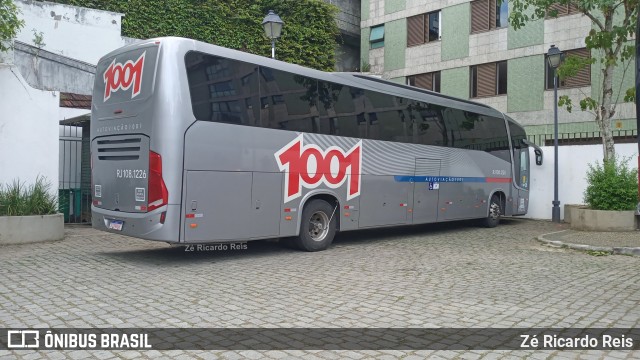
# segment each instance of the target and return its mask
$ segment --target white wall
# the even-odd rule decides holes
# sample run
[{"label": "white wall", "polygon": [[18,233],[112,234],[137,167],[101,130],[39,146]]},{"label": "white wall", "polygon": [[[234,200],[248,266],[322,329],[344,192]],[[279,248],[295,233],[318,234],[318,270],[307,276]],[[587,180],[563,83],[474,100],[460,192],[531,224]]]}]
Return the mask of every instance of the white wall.
[{"label": "white wall", "polygon": [[45,44],[42,49],[95,65],[103,55],[124,45],[124,40],[121,36],[121,22],[122,14],[98,10],[45,2],[16,0],[16,3],[20,9],[21,13],[20,17],[25,21],[25,25],[17,36],[17,40],[35,46],[33,30],[43,33],[43,40]]},{"label": "white wall", "polygon": [[[593,164],[597,161],[602,162],[603,154],[602,145],[580,145],[578,146],[558,146],[558,157],[559,171],[558,169],[559,184],[558,189],[561,212],[561,218],[564,218],[564,204],[583,204],[583,194],[586,187],[586,173],[588,169],[588,164]],[[531,154],[532,169],[531,173],[529,211],[526,217],[540,219],[551,219],[554,193],[554,146],[544,146],[543,150],[544,158],[543,165],[539,166],[535,165],[533,150]],[[616,144],[616,153],[620,158],[631,157],[628,163],[630,168],[637,169],[638,144]]]},{"label": "white wall", "polygon": [[57,193],[58,179],[58,112],[59,96],[58,92],[37,90],[30,87],[15,68],[0,64],[0,183],[5,184],[17,179],[28,184],[33,183],[38,175],[44,176],[51,182],[52,190]]},{"label": "white wall", "polygon": [[[33,183],[37,176],[44,176],[52,183],[52,191],[56,193],[59,183],[59,120],[88,113],[91,111],[59,108],[59,93],[55,91],[44,91],[32,88],[25,81],[17,67],[13,66],[13,52],[0,55],[0,184],[8,183],[16,179],[26,183]],[[120,32],[122,14],[46,2],[14,0],[22,13],[18,16],[26,22],[15,40],[35,46],[33,30],[43,33],[43,49],[58,54],[95,65],[101,56],[125,44]]]}]

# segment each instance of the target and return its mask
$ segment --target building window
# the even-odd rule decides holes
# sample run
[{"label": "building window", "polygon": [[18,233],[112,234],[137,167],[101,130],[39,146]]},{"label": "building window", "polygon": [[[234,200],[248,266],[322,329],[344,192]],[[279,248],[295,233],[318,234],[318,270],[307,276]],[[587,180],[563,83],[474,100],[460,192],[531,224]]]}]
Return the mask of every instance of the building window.
[{"label": "building window", "polygon": [[508,4],[507,0],[496,0],[495,8],[496,10],[496,28],[500,28],[509,26],[508,25]]},{"label": "building window", "polygon": [[547,8],[545,19],[552,19],[557,17],[570,15],[574,14],[581,13],[577,6],[571,3],[565,4],[554,3]]},{"label": "building window", "polygon": [[[588,65],[583,68],[575,75],[571,77],[568,77],[560,81],[558,85],[559,88],[568,88],[590,86],[591,74],[590,75],[591,66]],[[566,57],[572,56],[584,58],[590,58],[590,51],[585,48],[578,49],[563,51]],[[553,69],[549,66],[546,55],[545,57],[546,73],[546,89],[549,90],[554,88],[553,79],[554,73]]]},{"label": "building window", "polygon": [[507,94],[507,61],[502,61],[500,62],[490,63],[473,66],[470,69],[471,98],[475,98]]},{"label": "building window", "polygon": [[370,37],[370,48],[372,49],[379,48],[384,46],[384,25],[380,25],[380,26],[373,27],[371,28]]},{"label": "building window", "polygon": [[427,13],[414,16],[407,18],[407,46],[412,46],[419,45],[433,41],[437,41],[441,39],[441,11],[434,11],[436,12]]},{"label": "building window", "polygon": [[407,83],[408,85],[417,87],[436,92],[440,93],[440,72],[439,71],[435,72],[427,73],[413,75],[407,77]]},{"label": "building window", "polygon": [[507,61],[496,62],[497,72],[497,80],[496,95],[502,95],[507,94]]},{"label": "building window", "polygon": [[471,33],[478,33],[508,26],[508,5],[507,0],[476,0],[471,2]]}]

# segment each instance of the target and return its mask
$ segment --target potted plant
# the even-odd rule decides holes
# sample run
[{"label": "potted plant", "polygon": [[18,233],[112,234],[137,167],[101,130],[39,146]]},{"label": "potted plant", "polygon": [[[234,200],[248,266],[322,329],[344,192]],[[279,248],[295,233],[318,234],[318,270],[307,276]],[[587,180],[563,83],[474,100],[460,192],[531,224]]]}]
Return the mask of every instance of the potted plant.
[{"label": "potted plant", "polygon": [[584,199],[587,206],[573,209],[571,216],[571,228],[579,230],[612,231],[629,231],[637,229],[635,214],[638,197],[637,169],[629,169],[628,159],[621,160],[617,158],[602,163],[596,162],[594,166],[590,164],[587,173],[587,187],[584,193]]},{"label": "potted plant", "polygon": [[50,192],[51,184],[42,177],[38,177],[33,185],[28,186],[15,179],[11,185],[0,185],[0,244],[14,244],[63,239],[64,234],[64,226],[63,215],[58,213],[58,204],[56,196]]}]

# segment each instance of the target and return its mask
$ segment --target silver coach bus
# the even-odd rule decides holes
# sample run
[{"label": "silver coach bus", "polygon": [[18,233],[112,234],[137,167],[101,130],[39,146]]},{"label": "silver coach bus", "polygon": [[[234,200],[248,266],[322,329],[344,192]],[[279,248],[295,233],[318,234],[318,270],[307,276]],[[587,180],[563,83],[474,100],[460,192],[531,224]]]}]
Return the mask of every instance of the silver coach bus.
[{"label": "silver coach bus", "polygon": [[[201,42],[179,38],[157,38],[129,45],[108,54],[98,62],[92,106],[91,137],[93,204],[93,228],[135,237],[181,244],[233,242],[292,236],[298,248],[309,251],[326,250],[337,231],[481,218],[486,226],[497,226],[501,216],[523,215],[527,212],[529,191],[529,147],[523,127],[489,106],[367,76],[348,73],[327,73]],[[543,157],[536,147],[536,163]]]}]

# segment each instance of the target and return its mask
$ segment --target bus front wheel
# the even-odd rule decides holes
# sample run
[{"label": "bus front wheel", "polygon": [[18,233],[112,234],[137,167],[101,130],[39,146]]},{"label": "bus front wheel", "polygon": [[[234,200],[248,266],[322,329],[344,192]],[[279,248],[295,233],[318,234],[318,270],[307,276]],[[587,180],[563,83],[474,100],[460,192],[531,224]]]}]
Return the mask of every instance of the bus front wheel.
[{"label": "bus front wheel", "polygon": [[498,195],[493,195],[490,202],[488,215],[483,221],[483,225],[486,227],[491,228],[495,227],[499,224],[502,213],[502,208],[500,198]]},{"label": "bus front wheel", "polygon": [[306,251],[319,251],[327,249],[332,242],[337,228],[336,207],[332,206],[324,200],[316,199],[309,202],[304,208],[302,213],[300,233],[296,240],[297,247]]}]

